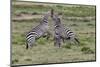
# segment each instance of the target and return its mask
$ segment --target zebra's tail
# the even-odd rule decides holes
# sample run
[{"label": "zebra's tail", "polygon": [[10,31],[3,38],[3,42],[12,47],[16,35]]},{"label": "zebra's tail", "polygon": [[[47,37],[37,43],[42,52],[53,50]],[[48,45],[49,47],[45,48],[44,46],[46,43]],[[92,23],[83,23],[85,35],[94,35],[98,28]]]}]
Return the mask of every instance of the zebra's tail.
[{"label": "zebra's tail", "polygon": [[76,38],[74,38],[77,43],[80,44],[79,40]]}]

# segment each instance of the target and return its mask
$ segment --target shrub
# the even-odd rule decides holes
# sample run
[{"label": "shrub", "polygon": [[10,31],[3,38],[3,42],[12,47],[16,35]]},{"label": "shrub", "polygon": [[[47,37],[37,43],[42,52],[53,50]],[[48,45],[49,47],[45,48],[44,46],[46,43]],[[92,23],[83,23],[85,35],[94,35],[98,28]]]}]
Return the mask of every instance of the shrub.
[{"label": "shrub", "polygon": [[90,54],[94,53],[94,51],[88,47],[83,47],[81,50],[82,52],[86,54]]}]

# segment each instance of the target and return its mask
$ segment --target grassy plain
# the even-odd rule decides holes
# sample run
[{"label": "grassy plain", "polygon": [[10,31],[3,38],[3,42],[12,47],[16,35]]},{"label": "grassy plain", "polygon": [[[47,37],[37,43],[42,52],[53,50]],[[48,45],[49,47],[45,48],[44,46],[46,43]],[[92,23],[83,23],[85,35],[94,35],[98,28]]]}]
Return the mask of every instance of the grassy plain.
[{"label": "grassy plain", "polygon": [[[12,4],[12,23],[11,21],[12,27],[12,35],[11,33],[12,41],[12,64],[15,65],[32,64],[41,64],[54,63],[69,62],[86,61],[92,61],[96,60],[95,57],[95,48],[96,50],[95,43],[95,39],[96,35],[95,28],[96,24],[95,17],[95,6],[83,5],[76,5],[52,4],[47,3],[43,4],[44,3],[39,3],[27,2],[13,1]],[[28,32],[33,27],[34,27],[39,24],[39,23],[42,18],[43,14],[44,14],[49,10],[52,8],[56,10],[54,11],[56,11],[61,15],[62,21],[63,24],[71,28],[76,34],[79,39],[80,43],[81,42],[79,46],[74,44],[69,46],[68,43],[64,43],[61,48],[59,48],[55,47],[53,43],[54,43],[53,38],[52,36],[50,40],[46,40],[45,38],[40,38],[40,39],[36,41],[37,46],[35,46],[28,50],[25,49],[25,36],[26,32]],[[49,19],[51,26],[52,29],[52,21],[53,20]]]}]

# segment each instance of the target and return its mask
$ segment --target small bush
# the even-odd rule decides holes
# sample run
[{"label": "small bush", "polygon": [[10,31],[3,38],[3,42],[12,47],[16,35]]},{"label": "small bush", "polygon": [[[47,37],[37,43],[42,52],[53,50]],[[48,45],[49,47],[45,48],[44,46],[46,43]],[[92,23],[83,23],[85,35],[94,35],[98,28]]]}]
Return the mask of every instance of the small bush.
[{"label": "small bush", "polygon": [[95,52],[88,47],[83,47],[81,50],[82,52],[86,54],[91,54]]}]

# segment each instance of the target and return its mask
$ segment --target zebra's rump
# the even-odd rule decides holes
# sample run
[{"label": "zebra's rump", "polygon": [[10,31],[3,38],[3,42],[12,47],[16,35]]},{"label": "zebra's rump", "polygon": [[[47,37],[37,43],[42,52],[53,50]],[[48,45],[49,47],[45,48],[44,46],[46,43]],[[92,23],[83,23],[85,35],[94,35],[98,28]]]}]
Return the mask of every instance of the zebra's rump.
[{"label": "zebra's rump", "polygon": [[29,32],[26,36],[27,38],[32,35],[33,35],[37,38],[43,35],[45,33],[40,29],[38,30]]}]

